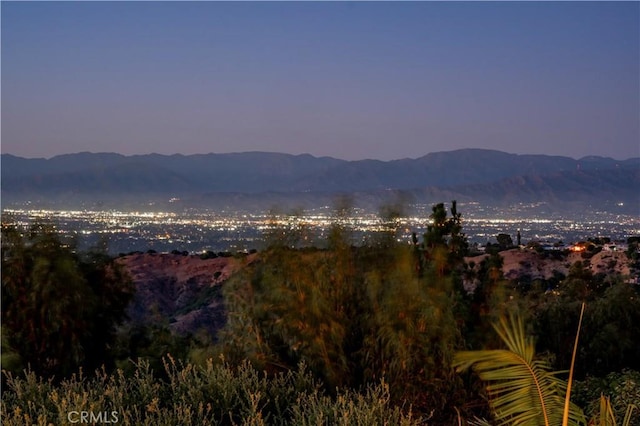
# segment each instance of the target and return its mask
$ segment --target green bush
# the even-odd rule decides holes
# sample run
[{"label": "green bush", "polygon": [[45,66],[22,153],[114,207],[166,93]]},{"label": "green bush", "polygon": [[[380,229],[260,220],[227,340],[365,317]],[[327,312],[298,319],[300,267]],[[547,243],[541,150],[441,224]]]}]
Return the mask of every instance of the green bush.
[{"label": "green bush", "polygon": [[[584,380],[575,382],[573,392],[573,400],[579,405],[585,408],[588,417],[592,417],[599,409],[600,396],[610,397],[612,406],[616,419],[622,419],[628,406],[632,404],[638,406],[640,399],[640,372],[626,369],[621,372],[614,372],[610,373],[604,377],[588,377]],[[640,426],[640,408],[636,408],[632,416],[631,425]]]},{"label": "green bush", "polygon": [[[91,412],[95,415],[116,416],[118,424],[127,425],[320,425],[413,425],[424,424],[422,419],[414,418],[411,409],[391,406],[388,385],[383,382],[370,386],[362,394],[351,391],[340,392],[334,397],[326,396],[303,363],[297,370],[268,377],[266,373],[255,370],[247,361],[235,368],[226,363],[215,363],[210,358],[204,366],[178,363],[170,356],[164,360],[167,380],[159,380],[145,360],[137,362],[133,376],[127,376],[121,369],[109,375],[103,368],[89,379],[81,372],[57,384],[39,377],[33,371],[26,371],[22,377],[5,371],[6,385],[3,391],[0,412],[4,425],[59,425],[70,424],[69,413]],[[76,421],[79,414],[73,413],[71,418]]]}]

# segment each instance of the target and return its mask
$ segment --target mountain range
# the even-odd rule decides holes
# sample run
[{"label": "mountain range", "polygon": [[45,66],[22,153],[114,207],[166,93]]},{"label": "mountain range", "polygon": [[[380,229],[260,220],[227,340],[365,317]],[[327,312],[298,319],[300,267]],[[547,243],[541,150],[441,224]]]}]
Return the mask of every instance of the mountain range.
[{"label": "mountain range", "polygon": [[252,209],[277,205],[296,205],[307,207],[329,203],[339,194],[352,194],[366,204],[375,204],[393,194],[427,202],[433,200],[446,201],[452,199],[498,203],[537,202],[626,203],[640,213],[640,158],[621,160],[595,156],[576,159],[558,156],[512,154],[499,151],[478,149],[465,149],[453,151],[432,153],[419,158],[388,161],[369,160],[349,161],[326,157],[260,152],[233,153],[229,154],[167,155],[152,154],[128,156],[112,153],[84,153],[60,155],[49,159],[28,159],[6,154],[1,155],[1,180],[2,200],[5,205],[16,202],[103,203],[181,200],[197,205],[222,205]]}]

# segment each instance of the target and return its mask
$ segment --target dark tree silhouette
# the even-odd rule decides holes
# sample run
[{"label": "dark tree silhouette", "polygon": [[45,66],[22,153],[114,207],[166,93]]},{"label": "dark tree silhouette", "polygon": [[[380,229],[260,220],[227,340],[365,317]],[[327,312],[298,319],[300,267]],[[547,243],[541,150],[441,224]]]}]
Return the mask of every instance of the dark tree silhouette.
[{"label": "dark tree silhouette", "polygon": [[468,253],[468,242],[466,236],[462,231],[462,215],[457,210],[457,203],[454,199],[450,210],[451,216],[447,218],[447,212],[443,202],[432,206],[431,223],[427,226],[427,230],[423,237],[423,244],[419,246],[414,238],[414,244],[418,258],[417,268],[421,277],[427,267],[433,267],[441,277],[462,265],[464,256]]},{"label": "dark tree silhouette", "polygon": [[505,250],[510,248],[513,246],[513,242],[512,238],[509,234],[503,233],[501,233],[496,236],[496,238],[501,250]]},{"label": "dark tree silhouette", "polygon": [[78,254],[74,243],[63,241],[51,225],[36,224],[24,233],[15,224],[2,222],[2,317],[3,331],[10,346],[20,357],[24,364],[41,374],[62,377],[82,366],[92,369],[109,360],[109,351],[114,340],[115,327],[124,317],[125,309],[133,293],[132,283],[121,268],[106,254],[97,252],[82,256]]}]

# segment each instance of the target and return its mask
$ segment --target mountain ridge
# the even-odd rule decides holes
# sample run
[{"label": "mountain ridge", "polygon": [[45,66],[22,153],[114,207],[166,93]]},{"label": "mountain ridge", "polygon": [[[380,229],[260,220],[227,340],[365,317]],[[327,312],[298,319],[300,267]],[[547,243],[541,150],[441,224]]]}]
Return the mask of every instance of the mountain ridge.
[{"label": "mountain ridge", "polygon": [[618,198],[640,205],[635,187],[640,187],[640,157],[620,160],[607,157],[589,156],[577,160],[569,157],[540,155],[516,154],[484,149],[464,149],[430,153],[415,159],[346,161],[328,157],[315,157],[309,154],[289,154],[254,151],[244,153],[176,155],[151,154],[127,156],[115,153],[88,153],[66,154],[46,159],[28,159],[8,154],[1,155],[1,185],[3,199],[10,202],[31,199],[114,199],[130,197],[179,198],[192,199],[221,194],[247,194],[267,199],[269,194],[284,194],[289,198],[317,198],[336,193],[357,193],[376,194],[391,191],[406,191],[419,193],[428,188],[433,194],[444,193],[470,199],[496,200],[505,203],[550,198],[560,201],[564,198],[595,202],[598,198]]}]

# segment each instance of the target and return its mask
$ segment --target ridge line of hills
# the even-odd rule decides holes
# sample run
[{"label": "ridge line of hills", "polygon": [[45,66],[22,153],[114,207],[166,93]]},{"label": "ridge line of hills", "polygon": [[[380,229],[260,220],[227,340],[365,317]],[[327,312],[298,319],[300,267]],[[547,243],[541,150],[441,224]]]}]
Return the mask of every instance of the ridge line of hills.
[{"label": "ridge line of hills", "polygon": [[169,155],[152,154],[127,156],[113,153],[90,153],[66,154],[47,159],[27,159],[8,154],[1,155],[1,185],[3,201],[9,203],[30,200],[109,200],[146,197],[161,199],[178,197],[202,203],[227,204],[251,200],[275,204],[287,200],[305,205],[315,202],[322,204],[337,193],[354,193],[377,199],[390,192],[402,191],[413,199],[459,199],[506,203],[540,201],[618,202],[640,207],[640,157],[623,160],[594,156],[577,159],[559,156],[511,154],[499,151],[479,149],[463,149],[429,154],[415,159],[350,161],[304,154],[299,155],[259,152],[219,154]]}]

